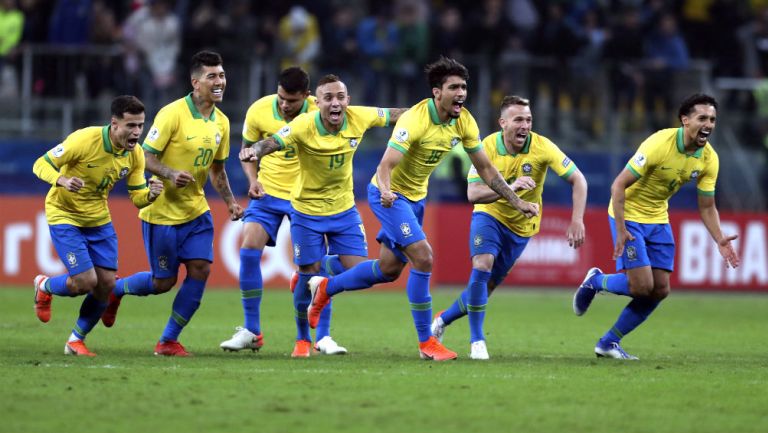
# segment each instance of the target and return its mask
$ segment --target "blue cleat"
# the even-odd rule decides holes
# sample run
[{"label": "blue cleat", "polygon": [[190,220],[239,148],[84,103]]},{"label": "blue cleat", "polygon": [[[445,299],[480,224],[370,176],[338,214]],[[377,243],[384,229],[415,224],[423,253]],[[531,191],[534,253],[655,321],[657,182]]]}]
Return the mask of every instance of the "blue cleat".
[{"label": "blue cleat", "polygon": [[573,296],[573,310],[576,315],[579,316],[583,315],[587,310],[591,304],[598,291],[590,282],[593,277],[603,272],[597,267],[592,267],[587,273],[582,283]]},{"label": "blue cleat", "polygon": [[635,356],[629,354],[622,349],[618,342],[605,342],[601,339],[594,348],[597,358],[603,357],[616,359],[631,360],[638,360],[639,358]]}]

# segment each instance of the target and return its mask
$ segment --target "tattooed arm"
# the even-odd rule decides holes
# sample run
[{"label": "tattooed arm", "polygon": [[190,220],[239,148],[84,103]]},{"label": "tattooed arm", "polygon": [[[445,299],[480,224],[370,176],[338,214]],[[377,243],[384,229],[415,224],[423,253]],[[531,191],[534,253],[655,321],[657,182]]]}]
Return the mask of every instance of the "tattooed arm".
[{"label": "tattooed arm", "polygon": [[230,217],[233,221],[242,218],[243,214],[243,209],[236,200],[231,190],[224,164],[223,162],[213,162],[210,169],[210,177],[212,185],[227,205]]}]

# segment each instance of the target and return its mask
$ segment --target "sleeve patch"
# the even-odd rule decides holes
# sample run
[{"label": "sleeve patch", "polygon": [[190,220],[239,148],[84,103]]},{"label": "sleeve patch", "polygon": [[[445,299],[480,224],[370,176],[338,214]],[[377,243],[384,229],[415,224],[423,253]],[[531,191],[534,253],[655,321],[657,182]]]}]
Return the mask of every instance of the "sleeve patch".
[{"label": "sleeve patch", "polygon": [[639,153],[636,153],[632,160],[638,167],[643,167],[646,163],[647,160],[644,154],[637,152]]},{"label": "sleeve patch", "polygon": [[571,162],[571,160],[567,157],[565,157],[562,161],[561,165],[564,167],[567,167]]},{"label": "sleeve patch", "polygon": [[286,125],[277,132],[277,135],[283,138],[284,138],[288,137],[291,133],[291,129],[290,126]]},{"label": "sleeve patch", "polygon": [[377,108],[377,111],[378,117],[383,118],[386,116],[385,113],[385,111],[381,108]]},{"label": "sleeve patch", "polygon": [[408,131],[404,128],[399,128],[394,132],[393,137],[396,141],[402,143],[408,141],[409,137],[409,135]]},{"label": "sleeve patch", "polygon": [[147,139],[149,141],[154,141],[158,139],[160,135],[160,132],[158,128],[153,126],[149,133],[148,132]]},{"label": "sleeve patch", "polygon": [[51,151],[51,153],[54,157],[58,158],[62,156],[64,154],[65,150],[63,144],[58,144],[58,145],[54,147]]}]

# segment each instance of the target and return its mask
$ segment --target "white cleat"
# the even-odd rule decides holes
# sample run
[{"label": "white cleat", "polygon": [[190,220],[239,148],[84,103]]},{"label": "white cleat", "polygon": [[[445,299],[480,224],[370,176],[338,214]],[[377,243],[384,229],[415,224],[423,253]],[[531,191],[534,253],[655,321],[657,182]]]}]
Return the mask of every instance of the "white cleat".
[{"label": "white cleat", "polygon": [[232,338],[221,343],[220,346],[223,350],[236,352],[241,350],[248,349],[255,351],[259,350],[263,345],[262,334],[257,335],[245,328],[238,326]]},{"label": "white cleat", "polygon": [[431,325],[431,330],[432,334],[438,341],[442,342],[445,331],[447,326],[444,322],[440,315],[442,313],[437,313]]},{"label": "white cleat", "polygon": [[345,347],[339,346],[330,336],[326,336],[321,339],[315,344],[314,349],[319,352],[326,355],[342,355],[347,353],[347,349]]},{"label": "white cleat", "polygon": [[598,358],[604,357],[607,358],[619,359],[628,360],[638,360],[639,358],[624,351],[622,347],[616,342],[604,343],[606,342],[599,341],[595,347],[595,353]]},{"label": "white cleat", "polygon": [[470,359],[479,360],[489,360],[489,355],[487,349],[486,344],[484,340],[480,340],[471,343],[471,351],[469,355]]}]

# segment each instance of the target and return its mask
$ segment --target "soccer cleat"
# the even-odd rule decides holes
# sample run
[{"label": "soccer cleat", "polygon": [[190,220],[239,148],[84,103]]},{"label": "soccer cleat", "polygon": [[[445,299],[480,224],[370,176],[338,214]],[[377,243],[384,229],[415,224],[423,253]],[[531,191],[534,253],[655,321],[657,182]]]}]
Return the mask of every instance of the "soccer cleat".
[{"label": "soccer cleat", "polygon": [[425,342],[419,342],[419,351],[421,359],[439,361],[452,360],[457,358],[457,354],[443,346],[433,335]]},{"label": "soccer cleat", "polygon": [[441,315],[444,311],[444,310],[437,313],[434,317],[434,319],[431,325],[431,330],[432,334],[436,337],[438,341],[442,342],[445,331],[447,326],[442,319]]},{"label": "soccer cleat", "polygon": [[101,321],[105,327],[112,327],[115,323],[117,311],[120,305],[122,298],[117,296],[113,293],[110,293],[108,305],[101,317]]},{"label": "soccer cleat", "polygon": [[258,351],[263,345],[263,334],[256,334],[243,327],[238,326],[235,333],[232,338],[221,343],[220,346],[224,351],[230,351],[234,352],[245,349],[250,349],[253,351]]},{"label": "soccer cleat", "polygon": [[296,340],[295,346],[291,355],[292,358],[305,358],[310,357],[311,345],[311,341],[305,340]]},{"label": "soccer cleat", "polygon": [[186,351],[184,347],[177,341],[170,340],[168,341],[159,341],[155,347],[154,351],[154,355],[163,356],[167,356],[188,357],[193,355]]},{"label": "soccer cleat", "polygon": [[294,293],[296,287],[298,282],[299,277],[298,272],[294,271],[291,276],[289,286],[291,293]]},{"label": "soccer cleat", "polygon": [[40,274],[34,278],[34,286],[35,290],[34,299],[34,307],[36,315],[41,322],[46,323],[50,320],[51,314],[51,309],[52,295],[44,291],[43,288],[45,283],[49,278],[48,276]]},{"label": "soccer cleat", "polygon": [[96,353],[90,351],[85,345],[83,340],[76,340],[74,341],[69,341],[65,344],[64,353],[66,355],[82,356],[95,357]]},{"label": "soccer cleat", "polygon": [[579,316],[583,315],[587,310],[591,304],[598,290],[589,282],[595,276],[603,273],[598,267],[592,267],[587,273],[582,283],[573,296],[573,310],[576,315]]},{"label": "soccer cleat", "polygon": [[595,353],[598,358],[602,357],[618,359],[631,360],[638,360],[639,358],[635,356],[629,354],[622,349],[618,342],[604,342],[600,340],[595,347]]},{"label": "soccer cleat", "polygon": [[469,355],[470,359],[479,360],[489,360],[489,355],[487,349],[486,344],[484,340],[480,340],[471,343],[471,351]]},{"label": "soccer cleat", "polygon": [[328,278],[317,276],[310,278],[308,285],[311,292],[311,301],[308,310],[308,316],[309,326],[313,329],[317,327],[322,311],[329,302],[331,298],[327,294],[326,289],[328,282]]},{"label": "soccer cleat", "polygon": [[342,355],[347,353],[347,348],[340,346],[329,336],[325,336],[315,343],[314,348],[317,352],[328,355]]}]

